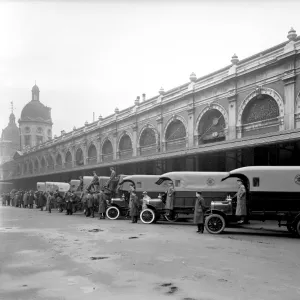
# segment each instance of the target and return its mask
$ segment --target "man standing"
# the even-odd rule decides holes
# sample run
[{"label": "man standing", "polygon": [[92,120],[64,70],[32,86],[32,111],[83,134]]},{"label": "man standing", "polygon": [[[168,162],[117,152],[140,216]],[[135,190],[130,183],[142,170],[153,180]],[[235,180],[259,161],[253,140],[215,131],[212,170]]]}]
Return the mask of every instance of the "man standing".
[{"label": "man standing", "polygon": [[94,199],[91,193],[88,193],[87,200],[87,212],[86,217],[87,217],[91,215],[92,218],[94,218]]},{"label": "man standing", "polygon": [[132,201],[130,215],[131,213],[132,223],[137,223],[138,219],[139,212],[139,208],[140,204],[139,205],[138,197],[137,197],[135,192],[133,190],[132,195]]},{"label": "man standing", "polygon": [[99,180],[98,176],[94,170],[93,172],[93,177],[92,181],[88,187],[87,189],[90,193],[92,186],[94,190],[94,191],[98,191],[100,183]]},{"label": "man standing", "polygon": [[28,206],[28,193],[26,190],[24,193],[23,200],[24,208],[27,208]]},{"label": "man standing", "polygon": [[116,172],[113,167],[110,167],[111,174],[109,179],[106,185],[107,185],[107,186],[111,191],[113,188],[111,183],[113,182],[111,181],[114,180],[116,176]]},{"label": "man standing", "polygon": [[28,205],[31,210],[33,207],[34,195],[32,189],[28,195]]},{"label": "man standing", "polygon": [[65,199],[66,201],[66,215],[72,215],[73,211],[73,205],[71,197],[71,193],[67,192]]},{"label": "man standing", "polygon": [[48,212],[51,213],[51,207],[54,200],[53,194],[51,191],[48,195],[47,200],[47,205],[46,203],[48,210]]},{"label": "man standing", "polygon": [[201,194],[201,192],[196,192],[196,198],[194,212],[194,224],[196,224],[198,228],[198,233],[203,233],[204,231],[204,213],[207,208],[208,210],[208,208],[205,203],[205,201]]},{"label": "man standing", "polygon": [[174,189],[173,182],[170,182],[169,185],[167,192],[166,191],[167,197],[165,207],[165,208],[167,211],[167,215],[170,217],[172,217],[174,203],[175,193]]},{"label": "man standing", "polygon": [[99,219],[105,219],[105,215],[107,207],[106,198],[105,194],[103,189],[102,189],[99,194]]},{"label": "man standing", "polygon": [[247,215],[246,196],[246,191],[245,187],[240,179],[238,179],[239,188],[237,192],[232,198],[237,197],[236,216],[240,217],[240,219],[238,222],[238,224],[245,224],[245,219]]}]

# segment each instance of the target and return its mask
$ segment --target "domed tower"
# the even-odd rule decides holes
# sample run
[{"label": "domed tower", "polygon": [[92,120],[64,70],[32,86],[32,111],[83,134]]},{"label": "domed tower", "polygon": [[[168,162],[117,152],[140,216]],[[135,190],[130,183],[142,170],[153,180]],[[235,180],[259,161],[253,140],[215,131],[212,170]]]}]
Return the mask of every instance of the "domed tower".
[{"label": "domed tower", "polygon": [[39,95],[40,91],[37,85],[35,84],[32,89],[32,100],[26,104],[21,113],[21,116],[19,120],[19,124],[21,137],[21,149],[24,149],[26,147],[32,147],[42,143],[52,138],[52,128],[51,109],[40,102]]},{"label": "domed tower", "polygon": [[0,143],[0,163],[2,163],[11,159],[15,152],[20,150],[20,136],[19,129],[16,124],[15,121],[15,116],[12,111],[9,117],[9,122],[8,126],[4,129],[2,131]]}]

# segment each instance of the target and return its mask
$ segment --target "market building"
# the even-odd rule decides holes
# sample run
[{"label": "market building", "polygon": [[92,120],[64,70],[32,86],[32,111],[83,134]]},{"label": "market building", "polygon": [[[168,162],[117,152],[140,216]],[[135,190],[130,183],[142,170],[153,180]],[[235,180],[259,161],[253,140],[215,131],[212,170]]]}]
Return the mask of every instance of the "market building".
[{"label": "market building", "polygon": [[[160,174],[170,171],[228,171],[241,166],[258,165],[299,165],[300,131],[300,81],[299,77],[300,63],[299,55],[300,39],[292,28],[288,33],[287,41],[240,61],[237,55],[232,56],[231,64],[217,71],[199,78],[193,72],[187,83],[168,91],[161,88],[158,95],[148,99],[144,94],[136,99],[133,105],[122,111],[116,108],[113,114],[104,118],[100,116],[97,121],[67,133],[63,131],[59,137],[50,138],[50,132],[44,136],[42,143],[31,144],[31,148],[23,150],[22,155],[16,155],[13,161],[7,163],[11,171],[5,179],[14,182],[17,187],[35,187],[37,181],[68,181],[81,175],[90,175],[93,169],[100,175],[109,175],[109,166],[115,166],[118,174]],[[43,133],[51,129],[52,121],[45,115],[43,121]],[[26,142],[26,126],[22,122],[30,120],[21,117],[22,143]],[[35,115],[30,116],[36,120]]]}]

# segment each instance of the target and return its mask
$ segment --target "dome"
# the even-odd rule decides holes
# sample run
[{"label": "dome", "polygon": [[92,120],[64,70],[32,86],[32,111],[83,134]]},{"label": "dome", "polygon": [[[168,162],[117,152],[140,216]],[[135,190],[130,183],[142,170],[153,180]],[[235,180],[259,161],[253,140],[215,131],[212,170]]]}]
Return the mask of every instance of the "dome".
[{"label": "dome", "polygon": [[26,104],[21,113],[21,116],[20,121],[33,121],[51,123],[52,125],[51,114],[51,109],[47,107],[39,101],[35,100],[33,100]]},{"label": "dome", "polygon": [[2,130],[2,134],[1,139],[4,141],[10,141],[15,144],[19,144],[20,142],[20,136],[19,129],[16,124],[15,121],[15,117],[13,113],[11,113],[8,126],[4,129]]},{"label": "dome", "polygon": [[40,92],[38,86],[35,84],[32,88],[32,92]]}]

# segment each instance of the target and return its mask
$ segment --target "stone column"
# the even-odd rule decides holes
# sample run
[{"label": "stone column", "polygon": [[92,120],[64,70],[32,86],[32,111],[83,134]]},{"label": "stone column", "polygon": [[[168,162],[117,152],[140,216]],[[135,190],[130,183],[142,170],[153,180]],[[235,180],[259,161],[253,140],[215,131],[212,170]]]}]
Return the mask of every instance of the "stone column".
[{"label": "stone column", "polygon": [[192,148],[194,145],[194,107],[195,106],[191,105],[188,110],[188,148]]},{"label": "stone column", "polygon": [[102,159],[102,155],[101,142],[101,137],[99,137],[96,139],[96,143],[97,157],[97,164],[101,163]]},{"label": "stone column", "polygon": [[[285,73],[285,75],[282,79],[284,83],[284,102],[285,108],[284,125],[285,130],[291,130],[295,128],[295,116],[296,110],[298,113],[298,108],[295,109],[295,82],[296,76],[294,70]],[[299,110],[300,112],[300,107]]]},{"label": "stone column", "polygon": [[117,155],[118,151],[117,146],[117,132],[114,132],[113,135],[113,160],[116,160],[118,156]]},{"label": "stone column", "polygon": [[87,165],[88,163],[88,153],[87,144],[87,140],[85,140],[82,146],[83,158],[84,165]]},{"label": "stone column", "polygon": [[226,136],[226,140],[229,139],[229,140],[236,139],[237,137],[236,125],[237,115],[237,94],[234,92],[227,97],[229,103],[228,110],[228,133]]},{"label": "stone column", "polygon": [[133,139],[132,143],[133,151],[133,156],[137,156],[137,146],[138,148],[137,141],[137,128],[138,128],[137,124],[134,124],[132,128],[133,132],[133,137],[132,135]]},{"label": "stone column", "polygon": [[160,152],[166,151],[165,150],[163,146],[162,139],[163,141],[163,118],[164,117],[160,116],[156,119],[157,123],[157,128],[159,136],[158,134],[158,136],[159,140],[157,141],[158,149],[160,149]]},{"label": "stone column", "polygon": [[71,147],[72,161],[72,167],[74,168],[76,165],[76,158],[75,145],[72,145]]}]

